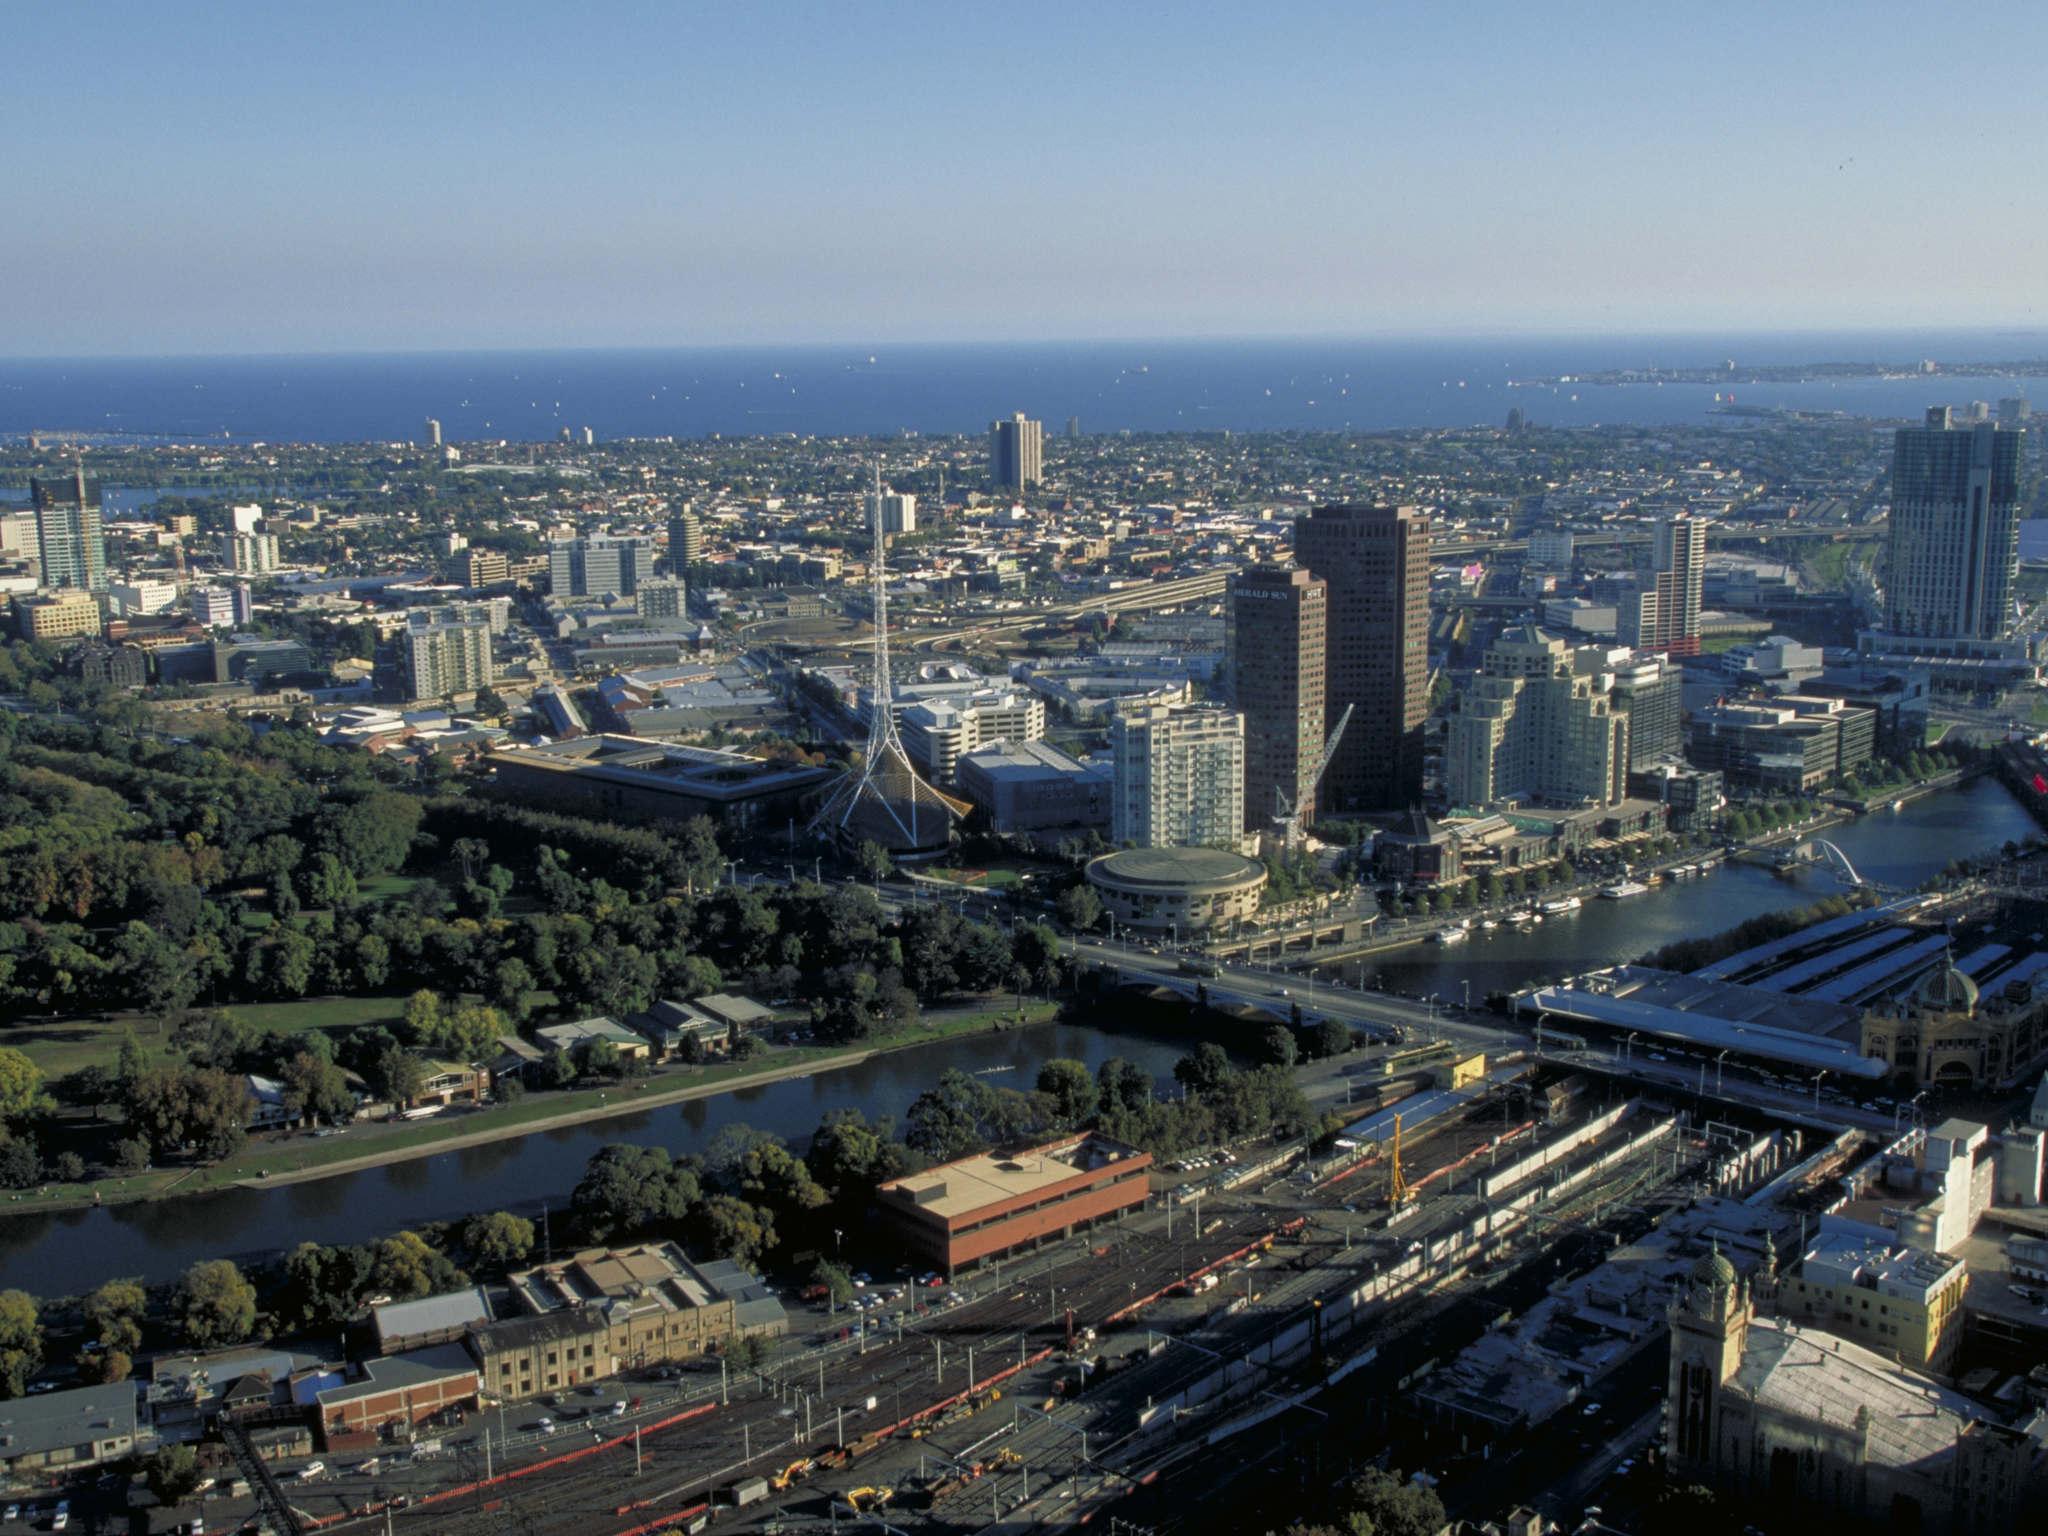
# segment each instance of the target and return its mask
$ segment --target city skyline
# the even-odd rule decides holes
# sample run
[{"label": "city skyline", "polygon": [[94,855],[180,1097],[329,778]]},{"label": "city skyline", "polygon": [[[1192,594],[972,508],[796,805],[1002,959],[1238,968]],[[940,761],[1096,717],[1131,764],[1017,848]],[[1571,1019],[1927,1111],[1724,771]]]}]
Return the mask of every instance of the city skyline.
[{"label": "city skyline", "polygon": [[[1682,47],[1658,18],[1604,4],[1559,19],[1486,4],[1451,22],[1419,7],[1366,14],[1328,5],[1183,14],[1054,8],[1024,31],[911,4],[852,14],[670,14],[607,6],[573,29],[536,7],[418,14],[373,2],[334,16],[211,6],[215,27],[134,4],[16,16],[10,96],[33,153],[22,157],[24,206],[92,206],[16,247],[14,352],[22,355],[1073,337],[1412,334],[1507,326],[1542,330],[2023,323],[2041,312],[2028,283],[2048,222],[2005,193],[1999,157],[1975,152],[2009,130],[1973,59],[1921,46],[1916,11],[1867,7],[1847,30],[1829,16],[1738,5],[1689,19]],[[1936,178],[1954,200],[2001,208],[2001,261],[1958,268],[1941,242],[1897,233],[1895,188]],[[993,217],[989,165],[1020,165],[1033,216],[1022,224]],[[2016,57],[2038,52],[2048,22],[2022,11],[2001,22]],[[1187,207],[1231,210],[1191,232]],[[930,209],[956,210],[933,240]]]}]

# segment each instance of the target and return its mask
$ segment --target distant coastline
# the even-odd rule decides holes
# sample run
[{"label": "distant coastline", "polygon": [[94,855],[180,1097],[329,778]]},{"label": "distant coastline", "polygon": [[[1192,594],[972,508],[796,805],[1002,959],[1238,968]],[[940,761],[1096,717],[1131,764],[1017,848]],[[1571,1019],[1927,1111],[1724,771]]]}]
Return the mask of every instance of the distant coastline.
[{"label": "distant coastline", "polygon": [[[2048,332],[1559,337],[934,344],[52,360],[0,360],[0,445],[17,449],[31,431],[81,435],[95,441],[251,444],[411,443],[431,415],[451,443],[546,443],[589,428],[600,441],[721,436],[907,437],[978,432],[1017,409],[1044,421],[1051,440],[1073,427],[1084,434],[1500,428],[1513,408],[1535,427],[1732,425],[1713,416],[1730,394],[1765,410],[1890,420],[1918,419],[1928,405],[2027,393],[2048,401]],[[1827,358],[1900,359],[1896,362],[1815,362]]]}]

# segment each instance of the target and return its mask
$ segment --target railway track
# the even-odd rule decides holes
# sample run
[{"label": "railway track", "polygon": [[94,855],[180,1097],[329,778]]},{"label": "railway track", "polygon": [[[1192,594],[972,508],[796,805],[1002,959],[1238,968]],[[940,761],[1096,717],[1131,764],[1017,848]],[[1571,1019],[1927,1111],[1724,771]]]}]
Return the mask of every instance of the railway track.
[{"label": "railway track", "polygon": [[[1128,1302],[1243,1246],[1273,1225],[1270,1212],[1237,1208],[1205,1218],[1200,1235],[1181,1217],[1170,1241],[1143,1221],[1101,1231],[1089,1249],[1019,1266],[983,1280],[973,1301],[933,1311],[871,1336],[865,1348],[840,1344],[784,1357],[729,1385],[727,1397],[696,1418],[638,1439],[608,1437],[574,1461],[388,1513],[392,1531],[474,1536],[507,1531],[557,1533],[619,1532],[706,1498],[734,1478],[766,1476],[851,1443],[871,1449],[908,1440],[941,1413],[958,1421],[990,1402],[1020,1364],[1035,1364],[1066,1343],[1069,1311],[1076,1329],[1095,1326]],[[338,1530],[366,1523],[356,1519],[327,1527]]]}]

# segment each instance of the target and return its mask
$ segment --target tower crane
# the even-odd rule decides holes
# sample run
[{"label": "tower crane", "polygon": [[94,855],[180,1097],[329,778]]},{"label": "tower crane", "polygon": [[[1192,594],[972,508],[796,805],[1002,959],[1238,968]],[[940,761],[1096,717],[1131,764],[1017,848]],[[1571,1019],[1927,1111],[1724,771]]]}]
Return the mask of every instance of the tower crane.
[{"label": "tower crane", "polygon": [[1301,789],[1301,804],[1291,803],[1283,785],[1275,785],[1276,807],[1273,830],[1284,851],[1291,854],[1299,849],[1303,839],[1304,807],[1327,770],[1356,706],[1347,703],[1334,729],[1330,732],[1312,769]]}]

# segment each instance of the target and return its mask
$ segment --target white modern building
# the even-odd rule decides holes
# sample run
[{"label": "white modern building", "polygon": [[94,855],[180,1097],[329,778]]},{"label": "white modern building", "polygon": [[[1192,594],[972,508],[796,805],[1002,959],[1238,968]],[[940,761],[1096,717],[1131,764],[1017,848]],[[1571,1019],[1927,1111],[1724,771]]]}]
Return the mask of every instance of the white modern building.
[{"label": "white modern building", "polygon": [[223,536],[221,550],[222,558],[237,575],[262,575],[274,572],[279,566],[279,547],[276,535],[260,531],[234,531]]},{"label": "white modern building", "polygon": [[905,751],[930,782],[953,782],[960,757],[995,741],[1032,742],[1045,736],[1045,701],[1029,692],[992,690],[957,699],[930,699],[903,708],[897,720]]},{"label": "white modern building", "polygon": [[489,614],[476,604],[410,610],[400,642],[407,694],[410,699],[435,699],[473,693],[493,681]]},{"label": "white modern building", "polygon": [[1110,834],[1114,842],[1141,847],[1210,847],[1235,850],[1243,840],[1244,717],[1235,711],[1212,708],[1149,707],[1117,715],[1111,722],[1111,748],[1115,782]]},{"label": "white modern building", "polygon": [[175,605],[180,591],[175,582],[142,579],[130,582],[112,583],[108,589],[109,601],[116,617],[135,617],[157,614],[167,611]]}]

